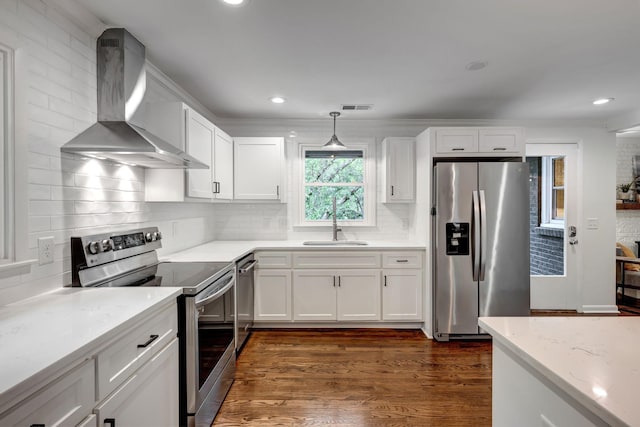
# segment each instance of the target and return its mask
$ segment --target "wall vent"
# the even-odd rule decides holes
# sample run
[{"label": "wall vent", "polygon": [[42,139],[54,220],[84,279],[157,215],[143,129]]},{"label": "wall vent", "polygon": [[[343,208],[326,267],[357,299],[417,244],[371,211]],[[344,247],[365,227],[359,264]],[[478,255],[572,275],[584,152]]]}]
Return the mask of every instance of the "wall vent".
[{"label": "wall vent", "polygon": [[342,104],[341,109],[343,111],[368,111],[372,109],[373,108],[373,104]]}]

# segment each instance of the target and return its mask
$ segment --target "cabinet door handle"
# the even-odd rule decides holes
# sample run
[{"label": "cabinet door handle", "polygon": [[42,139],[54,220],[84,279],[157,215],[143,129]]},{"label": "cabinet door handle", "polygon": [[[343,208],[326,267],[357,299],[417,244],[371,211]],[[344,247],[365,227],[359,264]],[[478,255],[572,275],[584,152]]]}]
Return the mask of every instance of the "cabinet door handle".
[{"label": "cabinet door handle", "polygon": [[276,194],[278,198],[280,196],[280,192],[279,185],[277,185],[276,188]]},{"label": "cabinet door handle", "polygon": [[338,286],[341,287],[341,276],[338,276]]},{"label": "cabinet door handle", "polygon": [[336,287],[336,276],[333,276],[333,287]]},{"label": "cabinet door handle", "polygon": [[394,187],[392,184],[391,189],[391,196],[394,196]]},{"label": "cabinet door handle", "polygon": [[[159,335],[153,334],[155,335],[150,335],[150,337],[148,341],[143,344],[139,344],[138,343],[137,348],[145,348],[151,344],[154,341],[159,338]],[[106,423],[106,420],[105,421]]]},{"label": "cabinet door handle", "polygon": [[106,418],[103,423],[104,425],[108,425],[111,427],[116,427],[116,422],[115,418]]},{"label": "cabinet door handle", "polygon": [[396,262],[399,263],[407,263],[408,261],[408,259],[397,259]]},{"label": "cabinet door handle", "polygon": [[31,426],[29,427],[46,427],[45,424],[31,424]]},{"label": "cabinet door handle", "polygon": [[452,148],[452,151],[463,151],[466,149],[464,148]]},{"label": "cabinet door handle", "polygon": [[387,284],[387,277],[388,276],[384,275],[384,285],[386,288]]},{"label": "cabinet door handle", "polygon": [[494,146],[493,151],[506,151],[506,147],[495,147]]}]

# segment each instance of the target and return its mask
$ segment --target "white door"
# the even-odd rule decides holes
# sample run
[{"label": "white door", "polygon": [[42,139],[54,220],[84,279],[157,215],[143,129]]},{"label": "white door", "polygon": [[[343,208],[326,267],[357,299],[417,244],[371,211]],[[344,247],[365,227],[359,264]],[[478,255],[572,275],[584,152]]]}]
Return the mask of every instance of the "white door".
[{"label": "white door", "polygon": [[[531,215],[530,229],[531,291],[531,309],[577,309],[577,255],[580,249],[579,242],[581,230],[577,226],[577,187],[578,145],[573,143],[527,143],[526,148],[527,160],[530,166]],[[570,236],[570,231],[575,231],[575,236]]]},{"label": "white door", "polygon": [[255,280],[254,298],[255,304],[255,320],[261,321],[288,321],[292,320],[291,286],[291,274],[290,270],[280,270],[260,269],[256,271]]},{"label": "white door", "polygon": [[234,199],[277,200],[281,200],[281,192],[284,151],[284,140],[280,137],[243,137],[234,139]]}]

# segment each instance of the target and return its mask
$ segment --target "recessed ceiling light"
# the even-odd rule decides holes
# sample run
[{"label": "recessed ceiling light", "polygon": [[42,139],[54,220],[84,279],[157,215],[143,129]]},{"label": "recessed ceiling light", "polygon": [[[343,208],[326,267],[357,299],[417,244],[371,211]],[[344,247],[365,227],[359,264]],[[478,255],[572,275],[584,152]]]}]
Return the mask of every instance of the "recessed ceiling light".
[{"label": "recessed ceiling light", "polygon": [[469,71],[476,71],[480,70],[484,68],[488,65],[488,61],[473,61],[469,63],[468,63],[465,68]]},{"label": "recessed ceiling light", "polygon": [[616,98],[601,98],[593,101],[593,104],[596,105],[601,105],[606,104],[614,100]]},{"label": "recessed ceiling light", "polygon": [[223,0],[223,2],[228,4],[231,5],[237,6],[242,4],[243,2],[244,4],[244,0]]},{"label": "recessed ceiling light", "polygon": [[285,102],[286,100],[284,97],[276,96],[270,98],[270,101],[275,104],[281,104]]}]

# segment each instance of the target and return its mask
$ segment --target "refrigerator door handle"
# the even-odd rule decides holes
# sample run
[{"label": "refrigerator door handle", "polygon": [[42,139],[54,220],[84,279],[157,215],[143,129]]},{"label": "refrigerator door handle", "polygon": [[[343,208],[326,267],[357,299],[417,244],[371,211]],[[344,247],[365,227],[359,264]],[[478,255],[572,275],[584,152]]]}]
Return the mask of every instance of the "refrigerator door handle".
[{"label": "refrigerator door handle", "polygon": [[485,193],[484,189],[479,191],[480,199],[480,239],[481,243],[480,254],[480,264],[479,281],[484,281],[485,279],[486,258],[487,244],[487,235],[486,202]]},{"label": "refrigerator door handle", "polygon": [[475,189],[472,193],[472,204],[473,242],[472,265],[472,273],[474,281],[478,281],[479,277],[480,263],[480,224],[481,219],[480,214],[480,206],[478,193]]}]

